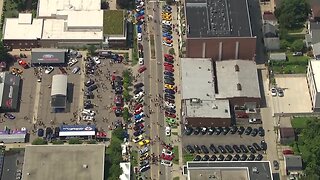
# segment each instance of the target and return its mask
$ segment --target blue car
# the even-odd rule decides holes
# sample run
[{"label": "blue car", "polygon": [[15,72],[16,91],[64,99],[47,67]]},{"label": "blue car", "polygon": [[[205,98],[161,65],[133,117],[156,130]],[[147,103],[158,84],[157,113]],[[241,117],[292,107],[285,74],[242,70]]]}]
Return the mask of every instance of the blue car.
[{"label": "blue car", "polygon": [[142,33],[142,29],[141,25],[138,25],[137,27],[137,31],[138,33]]},{"label": "blue car", "polygon": [[134,116],[135,120],[138,120],[142,118],[143,116],[144,118],[143,114],[142,116],[139,114],[138,114]]},{"label": "blue car", "polygon": [[169,39],[172,39],[173,38],[172,35],[166,35],[168,36],[163,36]]},{"label": "blue car", "polygon": [[166,71],[165,70],[164,75],[170,76],[174,76],[174,74],[172,72]]},{"label": "blue car", "polygon": [[163,33],[163,37],[171,36],[172,35],[168,32],[164,32],[166,33]]}]

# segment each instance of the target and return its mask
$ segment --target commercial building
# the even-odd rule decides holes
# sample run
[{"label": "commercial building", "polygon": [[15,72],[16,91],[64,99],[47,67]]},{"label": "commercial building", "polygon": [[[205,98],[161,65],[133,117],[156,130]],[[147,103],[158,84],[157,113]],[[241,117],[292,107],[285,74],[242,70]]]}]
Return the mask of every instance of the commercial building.
[{"label": "commercial building", "polygon": [[181,89],[182,99],[182,115],[184,124],[190,125],[195,127],[200,126],[231,126],[231,119],[229,101],[227,100],[216,100],[215,96],[215,92],[214,71],[212,62],[210,58],[205,59],[195,58],[182,58],[180,67],[181,69],[181,77],[182,85]]},{"label": "commercial building", "polygon": [[270,162],[268,161],[232,161],[234,162],[227,161],[217,162],[219,161],[213,162],[209,161],[203,162],[205,161],[199,162],[188,162],[184,169],[184,173],[187,177],[188,180],[203,179],[218,179],[222,180],[226,179],[231,180],[229,179],[254,180],[273,180]]},{"label": "commercial building", "polygon": [[104,180],[105,145],[91,144],[86,144],[84,145],[36,145],[38,146],[27,145],[25,149],[25,156],[23,166],[22,179],[27,180],[43,180],[45,176],[45,180],[58,180],[85,179]]},{"label": "commercial building", "polygon": [[60,125],[60,130],[59,135],[60,139],[67,139],[71,137],[77,137],[83,139],[92,139],[96,134],[96,127],[93,125],[62,125],[61,127]]},{"label": "commercial building", "polygon": [[18,48],[22,49],[29,48],[45,47],[49,48],[54,47],[67,47],[82,46],[90,44],[95,45],[99,45],[105,42],[105,34],[103,33],[104,25],[104,12],[101,8],[101,0],[54,0],[51,1],[47,0],[39,0],[37,11],[37,18],[33,18],[31,13],[20,13],[18,18],[7,18],[4,24],[3,37],[4,45],[14,48]]},{"label": "commercial building", "polygon": [[57,74],[59,75],[54,75],[52,78],[51,97],[51,107],[54,109],[64,109],[66,108],[67,100],[67,86],[68,84],[67,79],[67,75],[61,74]]},{"label": "commercial building", "polygon": [[187,30],[186,35],[186,56],[190,58],[211,58],[216,61],[218,60],[239,59],[246,59],[253,60],[255,56],[256,46],[256,37],[253,36],[251,26],[250,17],[247,0],[223,0],[219,1],[213,0],[186,0],[185,6],[186,22],[186,26]]},{"label": "commercial building", "polygon": [[20,97],[20,91],[21,89],[20,84],[21,80],[20,76],[18,76],[11,74],[7,72],[1,72],[0,75],[0,100],[1,104],[0,105],[0,109],[3,111],[17,111],[19,107]]},{"label": "commercial building", "polygon": [[20,131],[15,130],[11,131],[0,131],[0,142],[3,143],[9,144],[10,143],[25,143],[26,139],[26,135],[27,135],[26,131]]},{"label": "commercial building", "polygon": [[292,172],[301,172],[303,170],[302,161],[302,160],[301,156],[297,155],[284,155],[284,159],[285,169],[287,173]]},{"label": "commercial building", "polygon": [[320,109],[320,61],[314,60],[310,60],[308,64],[307,73],[307,82],[309,90],[312,106],[313,111],[314,111],[318,112]]},{"label": "commercial building", "polygon": [[40,65],[44,65],[46,66],[51,65],[55,66],[65,64],[66,62],[66,56],[67,50],[61,49],[52,49],[34,48],[36,49],[32,49],[31,56],[31,64],[34,66]]},{"label": "commercial building", "polygon": [[256,64],[254,61],[244,60],[229,60],[227,61],[216,61],[216,73],[217,83],[216,81],[217,90],[216,99],[228,99],[232,107],[237,106],[245,106],[249,104],[252,105],[252,103],[255,107],[259,107],[261,98],[258,77]]}]

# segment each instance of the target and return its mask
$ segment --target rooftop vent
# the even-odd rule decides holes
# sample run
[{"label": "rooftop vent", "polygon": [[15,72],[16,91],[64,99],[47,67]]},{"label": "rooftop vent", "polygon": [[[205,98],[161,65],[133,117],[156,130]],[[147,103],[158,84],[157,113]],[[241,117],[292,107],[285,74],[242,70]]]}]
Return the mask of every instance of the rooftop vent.
[{"label": "rooftop vent", "polygon": [[212,109],[218,109],[218,107],[215,103],[212,107]]},{"label": "rooftop vent", "polygon": [[241,91],[242,89],[242,87],[240,83],[238,83],[237,86],[237,90]]},{"label": "rooftop vent", "polygon": [[199,68],[200,69],[201,69],[200,65]]},{"label": "rooftop vent", "polygon": [[200,103],[200,99],[196,98],[194,98],[190,100],[192,101],[190,102],[195,103]]},{"label": "rooftop vent", "polygon": [[236,72],[239,72],[240,70],[238,65],[234,65],[236,66],[234,67]]}]

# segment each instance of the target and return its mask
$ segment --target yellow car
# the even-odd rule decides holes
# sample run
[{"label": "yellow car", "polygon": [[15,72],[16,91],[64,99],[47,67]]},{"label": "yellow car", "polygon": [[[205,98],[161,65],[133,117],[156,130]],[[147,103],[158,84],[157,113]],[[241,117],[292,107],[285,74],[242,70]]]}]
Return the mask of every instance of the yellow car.
[{"label": "yellow car", "polygon": [[141,155],[139,159],[140,159],[140,161],[148,159],[149,157],[148,153],[144,153],[146,154]]},{"label": "yellow car", "polygon": [[171,16],[169,17],[164,17],[161,19],[168,21],[172,21],[172,17]]},{"label": "yellow car", "polygon": [[162,16],[171,16],[171,12],[170,14],[168,13],[162,13]]},{"label": "yellow car", "polygon": [[174,86],[173,85],[165,84],[165,88],[173,90],[174,88]]},{"label": "yellow car", "polygon": [[168,15],[164,14],[163,16],[162,14],[162,18],[170,19],[171,18],[172,20],[172,17],[169,13]]},{"label": "yellow car", "polygon": [[140,141],[139,144],[141,146],[142,146],[146,145],[150,143],[150,140],[142,140],[144,141]]}]

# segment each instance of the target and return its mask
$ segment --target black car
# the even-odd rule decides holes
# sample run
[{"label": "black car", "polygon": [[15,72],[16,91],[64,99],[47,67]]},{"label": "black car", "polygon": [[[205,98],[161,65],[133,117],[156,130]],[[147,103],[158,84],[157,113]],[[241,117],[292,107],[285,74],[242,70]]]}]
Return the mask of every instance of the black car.
[{"label": "black car", "polygon": [[227,135],[229,133],[230,129],[229,127],[224,127],[223,130],[223,135]]},{"label": "black car", "polygon": [[214,132],[215,128],[211,127],[209,127],[208,130],[207,134],[210,135],[212,135]]},{"label": "black car", "polygon": [[234,151],[230,145],[225,145],[225,149],[229,152],[227,153],[234,153]]},{"label": "black car", "polygon": [[255,159],[255,155],[254,154],[250,154],[247,160],[249,161],[253,161]]},{"label": "black car", "polygon": [[241,152],[240,148],[236,145],[233,145],[233,148],[235,152],[240,153],[241,153]]},{"label": "black car", "polygon": [[172,81],[176,80],[173,78],[175,77],[170,76],[164,76],[164,79]]},{"label": "black car", "polygon": [[93,105],[90,100],[88,100],[84,102],[84,107],[83,105],[84,109],[89,109],[93,108]]},{"label": "black car", "polygon": [[212,155],[209,160],[210,161],[216,161],[217,160],[217,156],[216,155]]},{"label": "black car", "polygon": [[219,152],[215,146],[213,145],[215,144],[211,144],[209,147],[213,153],[218,154],[216,153],[220,153]]},{"label": "black car", "polygon": [[165,97],[165,98],[174,99],[175,99],[175,96],[171,94],[167,94],[166,92]]},{"label": "black car", "polygon": [[201,150],[202,148],[203,153],[208,154],[209,152],[208,148],[204,145],[201,145]]},{"label": "black car", "polygon": [[260,146],[256,143],[253,143],[252,145],[256,150],[257,151],[261,151],[262,150]]},{"label": "black car", "polygon": [[244,133],[245,129],[243,126],[240,126],[238,129],[238,134],[241,135]]},{"label": "black car", "polygon": [[175,85],[174,81],[167,79],[165,79],[164,82],[165,84],[174,85]]},{"label": "black car", "polygon": [[175,100],[167,98],[165,98],[165,102],[166,101],[173,104],[175,103]]},{"label": "black car", "polygon": [[193,131],[193,128],[191,127],[185,127],[185,134],[187,135],[191,135]]},{"label": "black car", "polygon": [[247,127],[247,128],[244,133],[247,135],[250,135],[251,131],[252,133],[252,128],[251,127]]},{"label": "black car", "polygon": [[240,148],[243,153],[248,153],[249,152],[246,146],[244,145],[240,145]]},{"label": "black car", "polygon": [[41,127],[39,130],[38,128],[37,134],[39,137],[43,137],[45,132],[44,131]]},{"label": "black car", "polygon": [[174,74],[173,73],[168,71],[164,71],[164,75],[170,76],[174,76]]},{"label": "black car", "polygon": [[89,80],[85,82],[85,86],[88,87],[94,84],[95,82],[91,79],[89,79]]},{"label": "black car", "polygon": [[194,135],[198,135],[201,131],[201,129],[202,128],[199,127],[195,128],[194,133]]},{"label": "black car", "polygon": [[187,145],[186,148],[187,151],[192,154],[195,153],[195,152],[191,145]]},{"label": "black car", "polygon": [[88,87],[88,91],[93,91],[97,89],[98,88],[96,84],[94,84]]},{"label": "black car", "polygon": [[206,127],[202,127],[201,130],[201,134],[204,135],[207,133],[208,129]]},{"label": "black car", "polygon": [[233,134],[235,134],[236,133],[238,129],[237,126],[232,126],[230,129],[230,133]]},{"label": "black car", "polygon": [[47,127],[45,131],[45,137],[52,136],[53,132],[52,128],[48,127]]},{"label": "black car", "polygon": [[247,156],[246,154],[242,154],[242,156],[240,158],[241,161],[246,161],[248,157]]},{"label": "black car", "polygon": [[173,108],[167,108],[164,110],[170,113],[176,113],[176,110]]},{"label": "black car", "polygon": [[115,115],[116,117],[120,117],[122,114],[122,110],[118,108],[118,109],[115,110]]},{"label": "black car", "polygon": [[262,151],[263,150],[267,150],[267,144],[263,139],[260,144],[261,146]]},{"label": "black car", "polygon": [[174,96],[175,92],[175,91],[170,89],[165,89],[165,93],[173,94]]},{"label": "black car", "polygon": [[251,136],[254,137],[258,134],[258,129],[254,128],[251,132]]},{"label": "black car", "polygon": [[202,159],[200,160],[203,161],[208,161],[210,157],[208,156],[210,155],[204,155]]},{"label": "black car", "polygon": [[223,156],[225,155],[220,154],[217,159],[217,161],[223,161],[225,157]]},{"label": "black car", "polygon": [[225,161],[231,161],[233,157],[231,157],[233,156],[229,154],[229,156],[228,154],[224,160]]},{"label": "black car", "polygon": [[115,87],[115,94],[122,94],[123,89],[122,86],[119,86]]},{"label": "black car", "polygon": [[274,159],[273,164],[275,170],[279,170],[279,162],[275,160]]},{"label": "black car", "polygon": [[139,88],[140,89],[135,89],[133,93],[136,94],[137,94],[143,91],[143,89]]},{"label": "black car", "polygon": [[93,99],[94,97],[94,95],[92,91],[85,91],[84,94],[85,95],[87,99]]},{"label": "black car", "polygon": [[265,135],[265,131],[261,126],[260,128],[259,126],[258,131],[259,136],[264,137]]},{"label": "black car", "polygon": [[254,146],[249,145],[247,146],[250,152],[252,153],[256,153],[256,150],[252,147]]},{"label": "black car", "polygon": [[198,145],[194,145],[195,152],[196,151],[199,155],[201,152],[201,150],[199,146]]},{"label": "black car", "polygon": [[134,88],[138,89],[136,88],[140,88],[144,86],[144,84],[140,82],[140,83],[135,84],[134,87]]},{"label": "black car", "polygon": [[255,161],[261,161],[263,159],[263,155],[259,154],[258,154],[255,159]]},{"label": "black car", "polygon": [[217,127],[216,129],[215,127],[215,133],[216,135],[220,135],[223,130],[221,127]]},{"label": "black car", "polygon": [[201,160],[201,156],[200,155],[196,155],[194,159],[192,160],[195,161],[200,161]]},{"label": "black car", "polygon": [[237,154],[233,157],[232,161],[239,161],[240,157],[240,156],[241,155]]},{"label": "black car", "polygon": [[221,145],[219,145],[218,148],[219,149],[221,153],[227,153],[226,149]]}]

